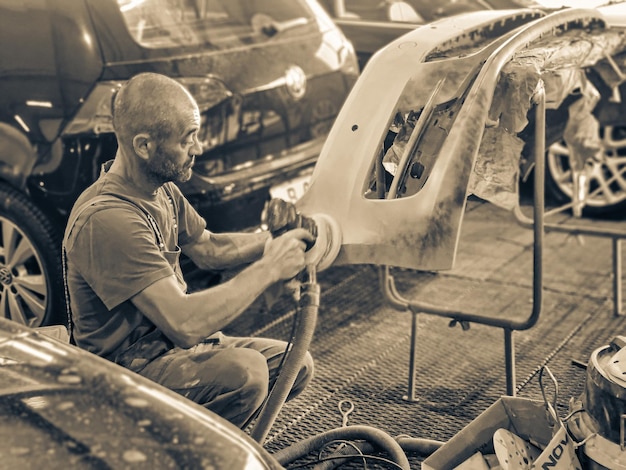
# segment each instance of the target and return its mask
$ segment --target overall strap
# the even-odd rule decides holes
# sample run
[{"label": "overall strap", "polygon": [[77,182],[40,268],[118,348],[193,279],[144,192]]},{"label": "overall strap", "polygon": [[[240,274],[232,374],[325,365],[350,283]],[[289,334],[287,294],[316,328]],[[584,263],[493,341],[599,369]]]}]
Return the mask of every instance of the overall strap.
[{"label": "overall strap", "polygon": [[[105,194],[101,194],[85,202],[77,209],[73,213],[67,224],[63,241],[63,246],[64,250],[70,236],[79,217],[89,208],[101,202],[123,202],[135,208],[145,216],[149,223],[151,228],[154,233],[157,244],[161,250],[165,249],[165,240],[155,218],[147,210],[140,206],[130,199],[120,195],[107,193]],[[104,209],[108,207],[103,206],[99,209]],[[167,191],[168,196],[169,198],[169,191]]]},{"label": "overall strap", "polygon": [[[79,217],[88,209],[93,206],[103,202],[120,202],[133,207],[141,212],[146,218],[154,233],[157,244],[162,251],[166,249],[164,238],[156,220],[148,211],[126,197],[115,194],[101,194],[87,201],[74,210],[67,224],[63,240],[62,249],[62,267],[67,318],[70,340],[74,345],[73,334],[73,326],[71,312],[69,289],[67,275],[67,257],[66,246],[69,241],[72,232]],[[166,189],[167,196],[172,200],[169,190]],[[103,205],[98,210],[108,208]]]}]

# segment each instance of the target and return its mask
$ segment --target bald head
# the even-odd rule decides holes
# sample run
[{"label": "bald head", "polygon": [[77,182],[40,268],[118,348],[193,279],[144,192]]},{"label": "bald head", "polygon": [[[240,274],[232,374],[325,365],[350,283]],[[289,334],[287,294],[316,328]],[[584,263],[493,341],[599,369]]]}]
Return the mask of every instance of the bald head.
[{"label": "bald head", "polygon": [[132,138],[141,133],[147,133],[158,142],[168,138],[177,131],[180,124],[178,117],[181,110],[189,109],[189,106],[195,106],[195,101],[184,87],[173,79],[163,75],[152,73],[143,73],[135,76],[122,86],[115,96],[113,104],[113,126],[120,144],[128,148],[132,146]]}]

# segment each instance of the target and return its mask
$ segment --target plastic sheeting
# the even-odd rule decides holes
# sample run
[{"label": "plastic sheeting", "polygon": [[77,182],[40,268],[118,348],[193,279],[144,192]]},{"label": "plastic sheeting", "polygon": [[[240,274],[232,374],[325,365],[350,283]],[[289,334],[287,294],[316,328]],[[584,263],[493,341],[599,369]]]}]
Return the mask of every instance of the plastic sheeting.
[{"label": "plastic sheeting", "polygon": [[[506,209],[512,209],[518,202],[519,161],[524,143],[517,135],[528,125],[527,115],[531,105],[532,96],[540,79],[544,81],[547,108],[557,109],[566,97],[574,93],[582,95],[581,99],[573,103],[569,109],[569,116],[563,137],[571,153],[571,164],[573,169],[582,171],[586,160],[599,157],[601,146],[599,139],[599,125],[592,112],[601,95],[587,78],[584,69],[606,60],[607,54],[612,56],[626,47],[626,39],[622,32],[612,30],[593,32],[571,30],[556,38],[552,36],[533,44],[527,49],[517,54],[503,69],[490,111],[490,118],[494,127],[485,130],[475,167],[469,185],[469,192]],[[615,86],[619,83],[615,73],[611,85]]]},{"label": "plastic sheeting", "polygon": [[[527,126],[532,97],[540,80],[543,80],[546,92],[546,107],[557,109],[570,94],[581,94],[581,98],[571,105],[563,137],[571,153],[571,165],[574,170],[583,171],[585,161],[600,157],[599,124],[592,113],[600,97],[599,92],[586,77],[585,68],[598,65],[609,86],[617,86],[622,80],[611,67],[604,66],[599,62],[606,62],[607,55],[614,55],[626,48],[626,38],[622,32],[613,30],[597,31],[571,30],[557,37],[551,36],[534,43],[514,57],[503,69],[494,97],[474,169],[469,182],[468,192],[506,209],[513,209],[518,202],[520,158],[525,143],[517,136]],[[408,139],[404,132],[400,132],[383,160],[383,164],[389,172],[394,173]],[[416,95],[423,94],[429,87],[415,87]]]}]

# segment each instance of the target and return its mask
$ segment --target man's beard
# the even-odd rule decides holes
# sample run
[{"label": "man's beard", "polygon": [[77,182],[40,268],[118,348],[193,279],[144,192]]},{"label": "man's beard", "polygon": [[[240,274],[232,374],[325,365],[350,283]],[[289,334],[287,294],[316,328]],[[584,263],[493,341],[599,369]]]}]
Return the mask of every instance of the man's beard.
[{"label": "man's beard", "polygon": [[191,177],[192,173],[192,161],[182,166],[177,166],[170,157],[168,153],[157,147],[156,151],[152,158],[147,161],[145,169],[150,179],[159,184],[172,181],[180,183],[188,181]]}]

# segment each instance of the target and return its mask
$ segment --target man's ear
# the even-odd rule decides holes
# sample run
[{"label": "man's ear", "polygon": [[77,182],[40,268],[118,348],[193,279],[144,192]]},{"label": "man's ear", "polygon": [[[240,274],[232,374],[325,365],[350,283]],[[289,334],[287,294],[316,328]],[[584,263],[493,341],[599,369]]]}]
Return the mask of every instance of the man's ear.
[{"label": "man's ear", "polygon": [[133,147],[136,154],[141,158],[145,160],[149,159],[154,147],[154,142],[149,134],[145,133],[141,133],[134,136],[133,141]]}]

